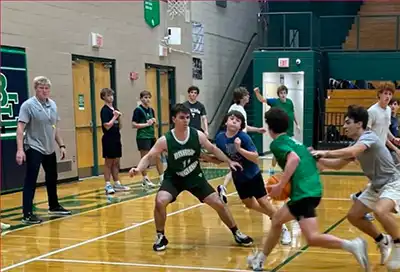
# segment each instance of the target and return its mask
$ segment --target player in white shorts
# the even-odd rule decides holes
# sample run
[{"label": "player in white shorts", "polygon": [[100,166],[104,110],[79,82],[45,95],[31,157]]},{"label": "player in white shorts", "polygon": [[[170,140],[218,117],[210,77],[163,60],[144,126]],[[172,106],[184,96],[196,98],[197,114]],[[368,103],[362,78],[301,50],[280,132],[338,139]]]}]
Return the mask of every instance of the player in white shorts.
[{"label": "player in white shorts", "polygon": [[[339,169],[345,166],[352,160],[357,159],[360,163],[362,169],[364,173],[368,178],[370,182],[368,186],[355,201],[348,214],[348,219],[350,223],[374,239],[380,249],[381,257],[381,264],[385,264],[389,258],[393,248],[392,258],[387,264],[388,269],[400,269],[400,230],[393,213],[399,213],[400,195],[400,173],[395,164],[388,149],[375,132],[366,130],[368,121],[368,114],[367,110],[359,106],[350,106],[345,121],[344,128],[346,133],[349,138],[355,141],[350,147],[329,151],[312,151],[313,155],[319,159],[320,166],[328,168]],[[381,233],[370,221],[364,219],[364,215],[371,211],[388,234]]]},{"label": "player in white shorts", "polygon": [[[388,105],[394,94],[395,90],[394,84],[390,83],[385,83],[378,86],[377,92],[378,102],[373,105],[368,109],[368,113],[369,117],[368,120],[367,129],[373,131],[382,142],[400,158],[400,151],[393,143],[398,143],[399,139],[393,136],[389,129],[391,122],[391,110]],[[351,200],[356,200],[359,195],[360,197],[362,190],[358,192],[351,195]],[[372,215],[366,213],[365,219],[369,220],[373,220]]]}]

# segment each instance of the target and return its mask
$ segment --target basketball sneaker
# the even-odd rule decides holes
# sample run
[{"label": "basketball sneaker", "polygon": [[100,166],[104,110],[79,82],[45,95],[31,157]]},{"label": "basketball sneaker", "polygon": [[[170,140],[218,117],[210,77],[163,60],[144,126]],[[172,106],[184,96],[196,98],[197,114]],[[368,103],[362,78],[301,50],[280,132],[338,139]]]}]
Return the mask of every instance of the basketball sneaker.
[{"label": "basketball sneaker", "polygon": [[118,182],[116,182],[113,187],[115,191],[115,192],[128,191],[131,189],[127,186],[125,186]]},{"label": "basketball sneaker", "polygon": [[387,268],[391,270],[400,269],[400,245],[398,244],[394,244],[393,247],[393,251],[391,260],[387,263]]},{"label": "basketball sneaker", "polygon": [[156,251],[161,251],[165,250],[169,242],[165,236],[166,235],[160,234],[162,233],[157,233],[156,240],[153,246],[153,250]]},{"label": "basketball sneaker", "polygon": [[253,254],[252,254],[247,257],[247,261],[248,267],[254,271],[263,271],[264,263],[266,258],[262,251],[254,251]]},{"label": "basketball sneaker", "polygon": [[67,210],[60,205],[58,205],[58,206],[50,208],[48,211],[49,214],[58,215],[71,215],[72,213],[71,211]]},{"label": "basketball sneaker", "polygon": [[253,244],[253,239],[250,237],[242,233],[238,230],[237,230],[234,235],[235,242],[243,246],[249,246]]},{"label": "basketball sneaker", "polygon": [[9,224],[1,223],[1,231],[3,231],[9,229],[11,226]]},{"label": "basketball sneaker", "polygon": [[351,252],[361,266],[361,267],[365,269],[365,271],[369,271],[370,267],[369,266],[368,252],[367,251],[368,247],[367,243],[364,239],[360,238],[355,238],[357,239],[350,240],[349,243],[348,251]]},{"label": "basketball sneaker", "polygon": [[35,215],[33,214],[29,214],[25,216],[22,219],[22,223],[27,224],[38,224],[42,223],[42,219],[41,219]]},{"label": "basketball sneaker", "polygon": [[382,265],[386,263],[390,256],[392,249],[392,240],[390,235],[388,235],[384,234],[383,237],[384,237],[377,245],[379,249],[381,254],[381,258],[380,263]]},{"label": "basketball sneaker", "polygon": [[217,189],[219,197],[220,198],[222,202],[227,203],[228,203],[227,195],[227,191],[224,185],[218,185]]},{"label": "basketball sneaker", "polygon": [[154,184],[148,177],[144,177],[142,183],[142,187],[146,189],[151,189],[156,187],[158,186]]},{"label": "basketball sneaker", "polygon": [[115,191],[112,185],[111,184],[107,184],[105,187],[105,190],[106,194],[114,194],[115,192]]},{"label": "basketball sneaker", "polygon": [[281,244],[284,245],[290,245],[292,241],[291,234],[290,232],[285,225],[283,225],[281,235]]}]

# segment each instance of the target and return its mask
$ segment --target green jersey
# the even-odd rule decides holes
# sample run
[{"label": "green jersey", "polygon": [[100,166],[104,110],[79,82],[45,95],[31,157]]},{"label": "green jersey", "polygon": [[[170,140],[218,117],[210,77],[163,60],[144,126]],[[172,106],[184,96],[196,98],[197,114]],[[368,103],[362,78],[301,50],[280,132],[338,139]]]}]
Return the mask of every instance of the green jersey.
[{"label": "green jersey", "polygon": [[[151,108],[145,108],[144,106],[140,105],[134,110],[132,121],[138,123],[142,124],[143,123],[147,123],[147,121],[155,117],[154,114],[154,110]],[[136,138],[139,139],[153,139],[155,138],[155,134],[154,123],[153,125],[138,129],[137,131]]]},{"label": "green jersey", "polygon": [[271,106],[271,107],[275,107],[279,108],[283,110],[288,114],[289,120],[289,124],[288,128],[287,133],[289,136],[293,136],[294,134],[294,105],[291,99],[288,98],[287,97],[285,102],[283,102],[279,99],[277,98],[273,98],[271,99],[267,99],[267,104]]},{"label": "green jersey", "polygon": [[277,161],[280,167],[284,169],[287,161],[286,159],[288,154],[292,152],[296,153],[300,160],[298,165],[291,179],[291,186],[290,201],[297,201],[309,197],[322,197],[322,186],[319,171],[317,167],[317,164],[314,158],[308,150],[307,147],[293,139],[286,134],[283,134],[274,139],[270,145],[270,149]]},{"label": "green jersey", "polygon": [[176,177],[176,176],[187,179],[191,179],[194,177],[199,177],[203,175],[200,167],[199,156],[200,158],[201,147],[197,130],[193,128],[189,127],[188,130],[189,133],[187,141],[181,142],[176,139],[174,135],[173,130],[168,131],[165,135],[167,144],[167,149],[168,154],[167,159],[167,168],[165,172],[167,176],[172,177]]}]

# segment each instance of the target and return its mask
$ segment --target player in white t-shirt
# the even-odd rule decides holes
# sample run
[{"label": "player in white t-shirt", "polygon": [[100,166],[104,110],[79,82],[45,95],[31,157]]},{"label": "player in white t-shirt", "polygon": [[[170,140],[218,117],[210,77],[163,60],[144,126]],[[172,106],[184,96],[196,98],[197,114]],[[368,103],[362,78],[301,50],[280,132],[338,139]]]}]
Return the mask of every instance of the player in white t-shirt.
[{"label": "player in white t-shirt", "polygon": [[[244,115],[245,119],[246,128],[242,130],[245,132],[254,132],[263,133],[267,132],[265,128],[258,128],[250,126],[247,123],[247,114],[244,108],[244,107],[249,101],[249,93],[245,87],[239,87],[234,90],[233,94],[233,98],[234,104],[232,104],[228,111],[229,112],[233,110],[238,111]],[[230,171],[225,177],[225,179],[223,185],[219,185],[217,188],[220,197],[223,202],[227,203],[227,192],[226,188],[229,183],[232,179],[232,176]]]},{"label": "player in white t-shirt", "polygon": [[[385,82],[378,87],[377,95],[378,97],[378,102],[371,106],[368,110],[368,120],[367,129],[373,131],[378,137],[389,149],[394,151],[397,155],[398,161],[400,158],[400,151],[393,143],[399,144],[400,139],[393,136],[389,129],[391,122],[391,109],[388,105],[394,94],[395,90],[394,84]],[[359,192],[351,195],[352,200],[356,200],[360,196],[363,191],[359,191]],[[364,217],[368,220],[372,220],[373,219],[372,215],[368,214]]]}]

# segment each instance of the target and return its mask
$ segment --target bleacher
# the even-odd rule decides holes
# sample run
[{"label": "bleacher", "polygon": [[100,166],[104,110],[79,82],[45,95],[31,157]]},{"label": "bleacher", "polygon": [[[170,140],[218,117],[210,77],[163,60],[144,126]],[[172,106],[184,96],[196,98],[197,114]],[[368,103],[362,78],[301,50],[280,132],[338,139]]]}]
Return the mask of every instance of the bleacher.
[{"label": "bleacher", "polygon": [[[398,36],[399,26],[398,28],[399,20],[398,15],[400,15],[400,2],[384,0],[383,1],[373,2],[365,1],[358,13],[361,17],[356,18],[349,32],[345,42],[343,44],[343,49],[348,50],[354,49],[371,50],[393,50],[398,48]],[[359,28],[359,41],[357,46],[357,28]]]}]

